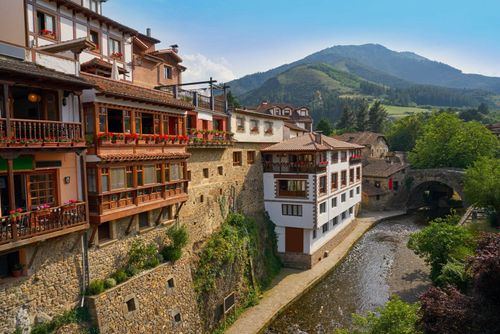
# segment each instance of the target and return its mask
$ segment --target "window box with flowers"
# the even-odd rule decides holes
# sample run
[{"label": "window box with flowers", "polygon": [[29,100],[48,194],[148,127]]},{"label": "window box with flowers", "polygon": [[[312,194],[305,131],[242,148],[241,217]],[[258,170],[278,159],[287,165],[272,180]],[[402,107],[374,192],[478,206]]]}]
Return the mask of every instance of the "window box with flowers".
[{"label": "window box with flowers", "polygon": [[70,139],[68,138],[59,138],[58,142],[59,146],[70,146],[72,144]]},{"label": "window box with flowers", "polygon": [[98,134],[98,139],[101,144],[110,144],[111,142],[111,140],[112,134],[108,132],[104,133],[102,133]]},{"label": "window box with flowers", "polygon": [[43,139],[43,146],[49,147],[58,146],[58,143],[56,138],[54,137],[47,137]]},{"label": "window box with flowers", "polygon": [[114,52],[111,54],[111,58],[119,60],[121,60],[123,56],[124,55],[120,52]]},{"label": "window box with flowers", "polygon": [[273,128],[271,127],[269,128],[267,128],[264,133],[266,134],[264,135],[273,135]]},{"label": "window box with flowers", "polygon": [[321,166],[327,166],[329,162],[327,161],[329,160],[322,160],[324,161],[320,161],[318,165]]},{"label": "window box with flowers", "polygon": [[51,39],[56,39],[56,33],[50,30],[46,29],[42,29],[41,31],[40,29],[40,35],[46,37],[50,38]]},{"label": "window box with flowers", "polygon": [[136,144],[139,136],[137,134],[133,133],[130,133],[125,135],[125,143],[128,144]]},{"label": "window box with flowers", "polygon": [[250,130],[251,133],[254,134],[258,133],[259,131],[258,127],[252,127]]}]

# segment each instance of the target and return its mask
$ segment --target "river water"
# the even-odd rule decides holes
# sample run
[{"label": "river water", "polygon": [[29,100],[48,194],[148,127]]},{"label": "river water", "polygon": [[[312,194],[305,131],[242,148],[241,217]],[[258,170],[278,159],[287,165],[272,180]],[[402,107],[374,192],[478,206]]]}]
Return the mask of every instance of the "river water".
[{"label": "river water", "polygon": [[295,334],[316,334],[331,333],[337,328],[347,328],[351,323],[351,313],[365,313],[383,305],[392,294],[398,294],[404,300],[412,302],[431,284],[428,278],[428,269],[424,262],[411,251],[407,249],[406,244],[410,234],[424,227],[425,217],[416,214],[392,219],[378,224],[365,234],[355,245],[350,252],[338,266],[319,283],[279,315],[263,333],[268,334],[286,333]]}]

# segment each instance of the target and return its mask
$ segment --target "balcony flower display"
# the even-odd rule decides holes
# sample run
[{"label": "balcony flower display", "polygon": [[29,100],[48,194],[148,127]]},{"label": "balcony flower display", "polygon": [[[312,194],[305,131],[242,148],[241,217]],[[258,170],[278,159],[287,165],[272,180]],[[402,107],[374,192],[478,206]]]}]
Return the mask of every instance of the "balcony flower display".
[{"label": "balcony flower display", "polygon": [[130,133],[125,135],[125,142],[128,143],[136,143],[139,137],[138,134],[134,133]]},{"label": "balcony flower display", "polygon": [[319,166],[324,166],[328,165],[328,161],[326,160],[321,161],[319,162]]},{"label": "balcony flower display", "polygon": [[52,31],[47,29],[43,29],[39,31],[42,36],[46,36],[52,38],[56,38],[56,36],[55,32]]},{"label": "balcony flower display", "polygon": [[274,134],[273,133],[273,129],[271,128],[269,128],[265,130],[265,134],[270,135]]},{"label": "balcony flower display", "polygon": [[50,208],[50,205],[48,204],[42,204],[40,205],[35,208],[37,211],[41,211],[46,210]]},{"label": "balcony flower display", "polygon": [[254,127],[250,129],[251,133],[257,133],[258,131],[258,127]]},{"label": "balcony flower display", "polygon": [[20,217],[23,210],[22,208],[17,208],[17,209],[9,211],[9,218],[14,221],[15,221]]},{"label": "balcony flower display", "polygon": [[113,52],[111,55],[112,58],[117,59],[121,59],[123,55],[121,52]]}]

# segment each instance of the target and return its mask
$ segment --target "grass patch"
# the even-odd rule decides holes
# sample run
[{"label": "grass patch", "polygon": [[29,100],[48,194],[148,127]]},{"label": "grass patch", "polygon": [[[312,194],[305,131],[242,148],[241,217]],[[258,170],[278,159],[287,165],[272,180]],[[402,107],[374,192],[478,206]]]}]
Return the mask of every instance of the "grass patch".
[{"label": "grass patch", "polygon": [[400,106],[388,105],[384,105],[384,107],[388,113],[390,117],[396,118],[400,118],[416,113],[426,112],[430,112],[432,110],[418,107],[408,107]]},{"label": "grass patch", "polygon": [[81,332],[81,334],[98,334],[99,332],[97,329],[88,327],[90,321],[90,317],[87,307],[79,308],[65,312],[62,314],[54,317],[52,321],[34,325],[31,330],[31,334],[51,334],[56,332],[57,330],[65,325],[75,323],[83,325],[86,329]]}]

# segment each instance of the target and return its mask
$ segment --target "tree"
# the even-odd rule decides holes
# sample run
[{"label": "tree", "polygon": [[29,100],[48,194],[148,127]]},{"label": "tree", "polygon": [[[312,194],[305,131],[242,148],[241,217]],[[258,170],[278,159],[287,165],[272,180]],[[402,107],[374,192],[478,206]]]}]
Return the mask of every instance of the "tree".
[{"label": "tree", "polygon": [[384,124],[386,121],[388,116],[387,112],[379,100],[378,100],[373,103],[369,110],[368,120],[368,124],[371,131],[376,132],[382,132]]},{"label": "tree", "polygon": [[[434,283],[439,285],[443,267],[450,261],[458,261],[464,264],[467,257],[472,254],[475,244],[474,237],[471,231],[461,226],[451,224],[457,220],[454,216],[449,216],[444,220],[433,220],[430,225],[420,231],[416,232],[411,235],[407,246],[426,261],[431,267],[431,278]],[[462,282],[457,283],[462,284]]]},{"label": "tree", "polygon": [[482,103],[478,106],[477,111],[480,113],[484,115],[485,115],[489,114],[489,110],[488,106],[484,103]]},{"label": "tree", "polygon": [[320,131],[325,135],[330,135],[333,131],[333,126],[329,120],[324,118],[321,118],[316,127],[317,132],[318,131]]},{"label": "tree", "polygon": [[353,330],[337,330],[335,334],[419,334],[423,333],[420,329],[418,324],[419,320],[418,312],[419,308],[419,304],[409,304],[402,301],[397,296],[393,296],[384,306],[383,308],[379,308],[374,312],[370,312],[365,316],[353,315]]},{"label": "tree", "polygon": [[346,131],[349,131],[354,129],[355,123],[356,120],[355,115],[352,109],[346,106],[345,106],[343,110],[343,112],[339,121],[337,124],[337,129],[342,129]]},{"label": "tree", "polygon": [[391,150],[394,151],[403,151],[410,152],[414,147],[417,139],[420,135],[424,124],[427,117],[425,113],[418,113],[401,118],[392,123],[387,132],[386,136]]},{"label": "tree", "polygon": [[471,274],[470,288],[464,294],[452,287],[442,288],[431,288],[420,297],[422,318],[420,323],[426,333],[433,334],[487,334],[500,333],[500,283],[500,237],[499,233],[485,233],[480,238],[474,256],[470,257],[466,268]]},{"label": "tree", "polygon": [[368,116],[368,111],[369,109],[368,104],[364,99],[364,103],[361,104],[358,108],[356,112],[356,130],[359,131],[366,131],[369,129]]},{"label": "tree", "polygon": [[241,105],[238,99],[233,95],[231,91],[230,90],[227,94],[227,100],[229,109],[230,108],[241,108]]},{"label": "tree", "polygon": [[496,153],[499,147],[499,141],[487,128],[476,122],[463,122],[455,113],[443,112],[433,114],[425,124],[422,129],[422,135],[417,139],[415,147],[409,155],[409,159],[414,168],[432,168],[449,167],[466,168],[480,157],[484,156],[489,157],[493,157]]},{"label": "tree", "polygon": [[482,158],[477,161],[469,168],[465,171],[464,190],[465,195],[469,202],[470,202],[483,207],[492,208],[496,214],[497,226],[500,226],[500,159],[490,158]]}]

